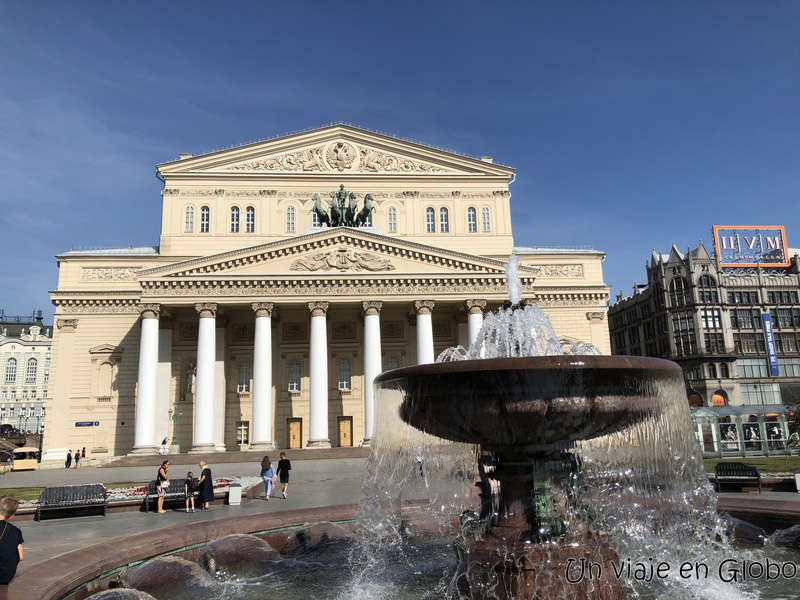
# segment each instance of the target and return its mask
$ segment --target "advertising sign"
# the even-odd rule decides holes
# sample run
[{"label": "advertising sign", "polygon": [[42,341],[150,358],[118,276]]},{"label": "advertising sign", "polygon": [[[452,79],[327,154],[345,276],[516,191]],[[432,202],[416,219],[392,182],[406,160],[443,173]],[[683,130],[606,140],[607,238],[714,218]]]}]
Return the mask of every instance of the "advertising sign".
[{"label": "advertising sign", "polygon": [[778,359],[777,359],[774,336],[771,320],[771,315],[768,313],[763,313],[762,316],[763,328],[765,339],[770,368],[770,372],[772,376],[778,376],[779,372]]},{"label": "advertising sign", "polygon": [[789,263],[784,226],[713,226],[713,232],[715,248],[722,267],[754,267],[758,266],[767,268],[788,267]]}]

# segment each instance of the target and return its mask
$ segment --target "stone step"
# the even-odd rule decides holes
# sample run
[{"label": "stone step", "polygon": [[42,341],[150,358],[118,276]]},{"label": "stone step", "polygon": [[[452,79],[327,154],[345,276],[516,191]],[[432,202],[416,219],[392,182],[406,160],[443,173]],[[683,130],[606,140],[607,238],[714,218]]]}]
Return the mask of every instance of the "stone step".
[{"label": "stone step", "polygon": [[169,460],[172,465],[196,465],[202,460],[210,465],[217,464],[242,463],[250,462],[259,463],[265,454],[269,455],[273,463],[277,463],[281,451],[285,451],[289,460],[307,460],[357,458],[365,458],[369,456],[370,447],[338,447],[326,449],[316,448],[273,450],[266,452],[259,451],[204,453],[192,454],[186,453],[174,454],[132,455],[115,458],[103,463],[97,468],[111,468],[145,466],[160,466],[163,460]]}]

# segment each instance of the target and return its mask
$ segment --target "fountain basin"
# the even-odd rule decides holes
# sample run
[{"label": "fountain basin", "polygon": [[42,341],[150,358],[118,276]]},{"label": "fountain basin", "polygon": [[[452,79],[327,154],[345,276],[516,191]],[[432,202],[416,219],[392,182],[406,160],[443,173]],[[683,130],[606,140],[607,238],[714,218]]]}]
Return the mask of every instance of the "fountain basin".
[{"label": "fountain basin", "polygon": [[578,440],[590,439],[622,429],[650,415],[657,404],[656,385],[665,380],[682,377],[680,367],[671,361],[653,358],[590,355],[586,356],[552,356],[466,360],[422,365],[389,371],[376,378],[376,385],[384,389],[397,388],[404,396],[400,409],[401,420],[427,433],[453,441],[480,445],[484,448],[519,446],[532,447],[570,444]]}]

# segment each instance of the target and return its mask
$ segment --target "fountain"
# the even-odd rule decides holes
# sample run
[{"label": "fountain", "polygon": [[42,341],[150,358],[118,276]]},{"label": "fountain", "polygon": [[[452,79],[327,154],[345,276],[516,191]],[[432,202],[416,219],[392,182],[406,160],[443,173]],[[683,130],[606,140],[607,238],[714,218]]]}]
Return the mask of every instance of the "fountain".
[{"label": "fountain", "polygon": [[[264,555],[262,577],[223,580],[224,590],[215,598],[296,597],[298,593],[328,598],[578,599],[611,600],[790,598],[794,596],[792,577],[743,577],[745,564],[767,565],[782,560],[758,551],[739,551],[735,564],[691,428],[681,369],[672,362],[649,358],[599,356],[591,345],[579,343],[563,348],[546,317],[538,308],[522,301],[513,258],[509,263],[510,306],[488,315],[471,349],[453,348],[444,352],[437,363],[388,371],[376,379],[375,431],[356,537],[334,536],[347,542],[349,565],[324,559],[280,561],[257,541],[217,540],[202,551],[217,564],[236,565],[251,545]],[[329,530],[323,528],[321,539],[331,538]]]}]

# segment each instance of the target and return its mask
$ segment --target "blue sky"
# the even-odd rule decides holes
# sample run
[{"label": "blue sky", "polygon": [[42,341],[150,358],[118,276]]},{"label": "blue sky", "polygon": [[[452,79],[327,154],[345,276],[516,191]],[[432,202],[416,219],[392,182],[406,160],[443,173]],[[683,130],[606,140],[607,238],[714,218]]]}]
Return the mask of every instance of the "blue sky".
[{"label": "blue sky", "polygon": [[607,253],[603,275],[615,294],[645,280],[645,263],[653,249],[667,252],[674,241],[682,251],[701,240],[711,249],[711,225],[786,225],[789,246],[800,249],[800,2],[633,0],[629,1],[409,2],[170,2],[136,1],[0,2],[0,256],[3,262],[0,306],[10,316],[41,309],[53,320],[48,291],[57,288],[56,254],[78,247],[156,246],[160,227],[160,185],[153,167],[188,151],[196,154],[340,121],[473,156],[487,155],[518,170],[511,201],[516,245],[592,246]]}]

